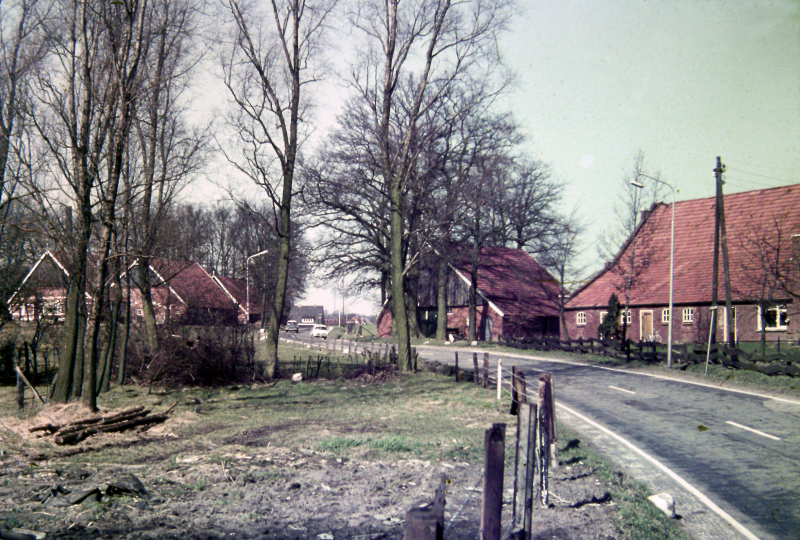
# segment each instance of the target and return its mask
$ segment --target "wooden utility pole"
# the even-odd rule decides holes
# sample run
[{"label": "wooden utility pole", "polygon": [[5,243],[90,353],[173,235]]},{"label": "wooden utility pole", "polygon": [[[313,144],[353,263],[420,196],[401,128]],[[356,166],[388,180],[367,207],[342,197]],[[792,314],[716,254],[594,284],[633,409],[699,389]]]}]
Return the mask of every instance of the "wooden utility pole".
[{"label": "wooden utility pole", "polygon": [[730,281],[730,268],[728,255],[724,208],[724,203],[721,193],[723,181],[722,176],[725,169],[721,162],[721,158],[717,156],[717,165],[715,169],[715,173],[720,194],[719,216],[720,236],[723,264],[723,276],[725,291],[725,303],[726,307],[725,314],[725,323],[728,333],[727,337],[728,347],[735,348],[735,335],[732,323],[732,303]]},{"label": "wooden utility pole", "polygon": [[[717,168],[714,169],[716,186],[715,191],[714,243],[713,250],[712,290],[711,302],[712,306],[712,312],[716,310],[718,298],[719,249],[720,217],[720,213],[722,206],[722,177],[721,172],[718,172],[719,166],[719,158],[717,158]],[[716,322],[709,329],[710,333],[709,342],[711,344],[716,343]],[[674,313],[669,315],[673,317]]]}]

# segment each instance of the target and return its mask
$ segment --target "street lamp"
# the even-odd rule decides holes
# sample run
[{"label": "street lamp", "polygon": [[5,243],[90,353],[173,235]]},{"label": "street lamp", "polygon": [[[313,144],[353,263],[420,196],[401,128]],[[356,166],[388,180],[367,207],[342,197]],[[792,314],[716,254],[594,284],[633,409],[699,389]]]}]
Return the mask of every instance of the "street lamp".
[{"label": "street lamp", "polygon": [[247,256],[246,263],[246,310],[247,324],[251,323],[250,322],[249,299],[249,264],[252,259],[266,254],[270,251],[268,250],[264,250],[248,257]]},{"label": "street lamp", "polygon": [[668,343],[667,360],[668,368],[671,368],[672,364],[673,318],[674,320],[673,304],[674,261],[674,238],[675,216],[675,188],[666,182],[657,178],[646,175],[647,174],[638,173],[633,181],[631,181],[631,185],[641,189],[645,186],[638,181],[639,176],[644,177],[662,184],[670,188],[672,192],[672,207],[671,230],[670,265],[669,288],[669,309],[668,338]]}]

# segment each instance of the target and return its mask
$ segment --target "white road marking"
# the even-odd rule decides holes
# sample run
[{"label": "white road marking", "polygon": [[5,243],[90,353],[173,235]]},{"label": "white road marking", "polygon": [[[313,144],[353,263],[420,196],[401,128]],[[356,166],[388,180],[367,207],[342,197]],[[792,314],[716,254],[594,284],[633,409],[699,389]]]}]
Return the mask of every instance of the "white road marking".
[{"label": "white road marking", "polygon": [[[535,356],[530,356],[505,352],[493,352],[492,354],[525,361],[532,360],[543,362],[548,362],[587,367],[609,371],[641,376],[649,377],[710,388],[730,392],[743,394],[795,405],[800,405],[800,400],[783,398],[740,389],[722,387],[717,384],[711,384],[659,375],[603,366],[582,362]],[[446,349],[439,347],[430,346],[429,349],[470,352],[474,350],[469,348],[451,349]]]},{"label": "white road marking", "polygon": [[726,423],[732,425],[736,427],[759,435],[770,439],[780,441],[781,438],[774,436],[752,428],[730,421],[726,421]]},{"label": "white road marking", "polygon": [[612,389],[627,393],[635,395],[637,393],[634,391],[632,391],[616,387],[616,386],[609,385],[608,387]]},{"label": "white road marking", "polygon": [[617,440],[645,459],[650,462],[695,496],[712,511],[718,515],[749,540],[759,540],[759,538],[714,503],[705,495],[662,463],[619,435],[613,432],[583,415],[558,402],[556,406],[577,417]]}]

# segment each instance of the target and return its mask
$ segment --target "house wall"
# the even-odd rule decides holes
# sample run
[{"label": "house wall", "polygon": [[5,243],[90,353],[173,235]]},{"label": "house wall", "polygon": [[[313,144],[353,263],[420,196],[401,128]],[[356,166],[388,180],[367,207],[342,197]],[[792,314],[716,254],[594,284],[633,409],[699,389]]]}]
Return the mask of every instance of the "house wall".
[{"label": "house wall", "polygon": [[[710,306],[705,306],[674,306],[676,318],[673,322],[673,342],[678,344],[687,343],[707,343],[711,317]],[[601,322],[600,316],[606,309],[569,309],[565,314],[566,324],[570,339],[580,339],[597,338],[597,329]],[[631,323],[627,330],[627,337],[635,342],[647,337],[642,335],[642,320],[643,312],[653,312],[653,334],[657,334],[662,342],[667,343],[669,324],[662,322],[661,312],[669,306],[631,307]],[[758,306],[751,304],[740,304],[735,306],[736,313],[735,328],[736,339],[741,342],[760,341]],[[765,334],[766,341],[796,342],[800,337],[800,305],[786,303],[788,322],[785,329],[768,330]],[[717,329],[717,342],[725,340],[724,306],[720,306],[715,322]],[[692,322],[683,323],[683,309],[692,308]],[[578,313],[584,313],[585,324],[578,324]],[[566,335],[562,332],[561,338],[566,340]]]},{"label": "house wall", "polygon": [[[503,332],[503,318],[495,311],[487,306],[476,306],[476,321],[478,329],[478,340],[484,340],[497,341]],[[461,339],[466,339],[468,335],[468,320],[469,310],[468,306],[452,307],[447,316],[447,329],[457,329]],[[392,337],[392,316],[390,310],[382,309],[377,321],[377,337]]]}]

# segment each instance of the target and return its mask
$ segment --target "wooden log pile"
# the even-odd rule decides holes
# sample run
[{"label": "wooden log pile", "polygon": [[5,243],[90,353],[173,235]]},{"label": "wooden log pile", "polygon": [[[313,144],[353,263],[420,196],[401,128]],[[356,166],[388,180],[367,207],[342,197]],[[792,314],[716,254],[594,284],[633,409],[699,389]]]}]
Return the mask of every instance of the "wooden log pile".
[{"label": "wooden log pile", "polygon": [[148,426],[166,421],[173,406],[163,414],[149,414],[152,412],[140,405],[108,416],[98,416],[61,425],[48,424],[31,428],[29,432],[46,432],[53,437],[54,442],[59,445],[74,445],[97,433],[106,432],[119,432],[143,426]]}]

